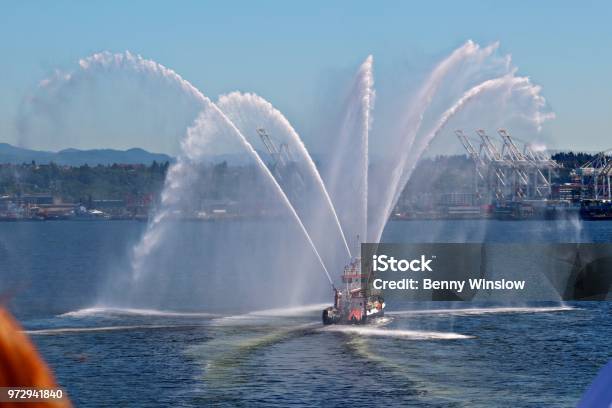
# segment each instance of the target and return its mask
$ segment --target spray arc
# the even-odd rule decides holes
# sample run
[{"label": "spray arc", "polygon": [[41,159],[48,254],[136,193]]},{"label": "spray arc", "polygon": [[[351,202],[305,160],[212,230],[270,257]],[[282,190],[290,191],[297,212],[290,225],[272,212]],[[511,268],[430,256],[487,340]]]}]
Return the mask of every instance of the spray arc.
[{"label": "spray arc", "polygon": [[[368,242],[380,242],[384,228],[418,160],[450,121],[485,96],[497,93],[505,98],[519,93],[529,108],[523,115],[538,125],[549,117],[541,112],[544,101],[537,86],[532,85],[527,78],[514,76],[516,71],[509,63],[509,58],[496,59],[492,56],[498,47],[498,43],[482,48],[469,40],[437,65],[415,96],[415,101],[400,119],[398,132],[385,136],[381,144],[370,137],[373,126],[374,88],[373,59],[370,55],[360,66],[344,103],[338,131],[333,134],[329,164],[320,170],[297,132],[280,112],[264,99],[254,94],[236,93],[221,96],[215,103],[175,72],[155,62],[130,53],[119,54],[99,53],[80,61],[78,70],[69,74],[59,74],[40,83],[41,89],[56,93],[63,87],[68,90],[81,82],[86,83],[91,76],[126,70],[148,78],[159,78],[190,99],[200,112],[180,144],[181,152],[167,174],[159,208],[153,216],[140,240],[133,248],[132,265],[132,285],[137,286],[149,277],[148,263],[155,251],[163,250],[164,242],[169,240],[167,221],[188,195],[191,188],[201,182],[196,173],[215,141],[222,138],[231,139],[239,151],[248,157],[297,228],[334,291],[334,305],[322,312],[326,323],[360,323],[382,314],[385,303],[380,294],[367,288],[373,271],[363,270],[358,249],[361,240],[349,239],[357,236]],[[315,194],[305,194],[295,199],[282,178],[282,167],[291,155],[301,171],[296,183],[311,186]],[[439,102],[439,94],[445,92],[445,84],[456,79],[453,73],[462,70],[468,79],[446,100]],[[381,174],[371,171],[379,163],[372,163],[371,152],[390,145],[385,154],[386,165]],[[350,259],[336,283],[330,271],[339,267],[329,258],[330,251],[339,254],[337,258]],[[319,208],[326,215],[318,218],[301,211],[300,205]],[[272,158],[272,166],[261,158],[259,145],[264,147]],[[436,111],[441,106],[447,110]]]}]

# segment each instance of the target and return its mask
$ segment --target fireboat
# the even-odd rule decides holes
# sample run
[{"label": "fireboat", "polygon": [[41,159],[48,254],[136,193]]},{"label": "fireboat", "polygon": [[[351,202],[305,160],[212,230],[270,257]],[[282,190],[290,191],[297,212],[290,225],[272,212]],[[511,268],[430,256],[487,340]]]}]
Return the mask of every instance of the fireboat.
[{"label": "fireboat", "polygon": [[337,324],[365,324],[373,319],[384,316],[385,303],[380,291],[375,291],[368,285],[370,278],[370,274],[361,272],[361,257],[355,257],[344,268],[342,276],[343,289],[333,287],[334,295],[334,305],[323,310],[322,315],[323,325]]}]

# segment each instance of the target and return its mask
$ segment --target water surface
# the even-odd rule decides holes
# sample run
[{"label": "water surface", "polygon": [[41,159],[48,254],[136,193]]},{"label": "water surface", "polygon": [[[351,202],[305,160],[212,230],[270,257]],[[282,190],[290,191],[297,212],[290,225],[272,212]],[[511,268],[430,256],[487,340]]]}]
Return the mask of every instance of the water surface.
[{"label": "water surface", "polygon": [[[372,327],[324,328],[319,324],[321,304],[298,308],[234,313],[195,309],[177,297],[175,308],[94,307],[100,298],[100,292],[119,265],[128,265],[129,249],[139,237],[146,225],[135,222],[43,222],[39,223],[0,223],[0,290],[13,293],[10,307],[28,331],[77,406],[295,406],[403,406],[426,407],[449,406],[517,406],[521,407],[574,406],[600,367],[611,358],[612,308],[609,302],[589,302],[505,305],[454,303],[389,303],[387,316]],[[387,228],[384,240],[393,242],[612,242],[612,222],[589,223],[539,221],[511,222],[470,220],[391,222]],[[186,229],[193,228],[211,240],[221,227],[218,223],[186,224]],[[240,228],[262,228],[256,221],[249,227]]]}]

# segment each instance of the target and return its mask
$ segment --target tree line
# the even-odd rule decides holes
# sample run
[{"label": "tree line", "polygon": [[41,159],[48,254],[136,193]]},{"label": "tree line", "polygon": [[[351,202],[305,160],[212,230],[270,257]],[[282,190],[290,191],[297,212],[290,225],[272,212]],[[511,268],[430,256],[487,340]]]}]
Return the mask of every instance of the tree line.
[{"label": "tree line", "polygon": [[[168,162],[159,163],[154,161],[150,164],[128,164],[65,166],[53,163],[45,164],[30,163],[14,164],[0,164],[0,195],[50,194],[66,202],[84,202],[92,199],[122,199],[150,195],[157,196],[163,187],[164,180],[169,166]],[[447,191],[470,190],[473,184],[473,163],[466,155],[438,156],[424,159],[419,162],[406,188],[411,192],[426,190],[442,192]],[[215,199],[234,199],[239,197],[244,187],[260,184],[260,192],[262,180],[251,165],[228,165],[227,161],[216,164],[202,166],[199,189],[200,196]],[[563,166],[557,176],[559,182],[568,182],[570,171],[592,160],[595,156],[589,153],[559,152],[551,157]]]}]

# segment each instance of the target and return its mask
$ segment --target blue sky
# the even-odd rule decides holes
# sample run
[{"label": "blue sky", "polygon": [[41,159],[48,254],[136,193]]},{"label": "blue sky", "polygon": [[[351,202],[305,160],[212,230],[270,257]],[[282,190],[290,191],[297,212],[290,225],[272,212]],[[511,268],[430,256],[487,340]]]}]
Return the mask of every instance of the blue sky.
[{"label": "blue sky", "polygon": [[0,1],[0,141],[15,142],[14,117],[24,96],[41,80],[56,68],[72,69],[79,58],[104,50],[117,51],[131,50],[174,69],[211,97],[234,90],[257,92],[275,104],[299,128],[307,124],[317,99],[335,76],[353,72],[368,54],[374,54],[377,83],[402,75],[424,71],[469,38],[483,45],[500,40],[502,53],[511,53],[521,75],[526,75],[543,87],[543,94],[558,117],[546,126],[560,148],[592,150],[612,148],[612,23],[612,2],[528,1],[499,2],[487,1],[410,1],[292,2],[283,1],[155,2]]}]

